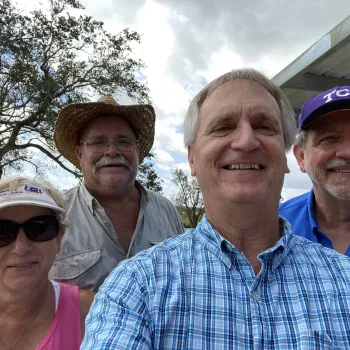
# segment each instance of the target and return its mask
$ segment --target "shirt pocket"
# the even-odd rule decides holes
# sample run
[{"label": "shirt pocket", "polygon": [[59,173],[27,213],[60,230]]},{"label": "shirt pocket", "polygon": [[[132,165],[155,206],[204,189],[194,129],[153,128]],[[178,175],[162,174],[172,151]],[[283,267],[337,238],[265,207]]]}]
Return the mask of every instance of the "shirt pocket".
[{"label": "shirt pocket", "polygon": [[100,260],[101,254],[100,249],[91,249],[57,258],[52,267],[50,271],[49,277],[53,279],[60,280],[68,280],[77,278],[87,271],[87,270],[93,266]]},{"label": "shirt pocket", "polygon": [[301,349],[314,350],[330,350],[341,349],[339,348],[334,346],[334,345],[330,337],[325,333],[321,331],[311,330],[309,330],[307,345],[306,346],[301,348]]}]

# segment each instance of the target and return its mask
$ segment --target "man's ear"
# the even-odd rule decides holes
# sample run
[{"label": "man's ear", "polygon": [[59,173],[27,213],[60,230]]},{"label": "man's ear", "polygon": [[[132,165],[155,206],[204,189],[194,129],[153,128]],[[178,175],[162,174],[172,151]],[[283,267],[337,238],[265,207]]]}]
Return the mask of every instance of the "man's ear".
[{"label": "man's ear", "polygon": [[298,164],[301,171],[305,173],[306,173],[304,162],[304,160],[305,154],[303,149],[297,144],[296,143],[293,147],[293,152]]},{"label": "man's ear", "polygon": [[196,176],[195,161],[194,145],[190,145],[187,147],[188,153],[188,160],[190,167],[192,176]]},{"label": "man's ear", "polygon": [[81,159],[82,153],[82,148],[79,144],[77,147],[76,145],[75,153],[77,160],[78,158],[79,164]]},{"label": "man's ear", "polygon": [[290,172],[290,170],[288,166],[287,156],[285,154],[285,174],[289,174]]}]

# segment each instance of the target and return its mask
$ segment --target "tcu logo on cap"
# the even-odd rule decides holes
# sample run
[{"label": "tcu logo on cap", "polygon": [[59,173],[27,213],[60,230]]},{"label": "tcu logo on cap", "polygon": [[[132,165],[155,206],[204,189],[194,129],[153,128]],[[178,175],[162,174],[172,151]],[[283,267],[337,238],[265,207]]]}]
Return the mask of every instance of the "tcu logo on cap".
[{"label": "tcu logo on cap", "polygon": [[339,90],[336,89],[329,93],[323,96],[323,99],[326,99],[325,103],[327,103],[333,100],[333,95],[334,95],[340,98],[350,96],[350,90],[348,88],[344,88]]}]

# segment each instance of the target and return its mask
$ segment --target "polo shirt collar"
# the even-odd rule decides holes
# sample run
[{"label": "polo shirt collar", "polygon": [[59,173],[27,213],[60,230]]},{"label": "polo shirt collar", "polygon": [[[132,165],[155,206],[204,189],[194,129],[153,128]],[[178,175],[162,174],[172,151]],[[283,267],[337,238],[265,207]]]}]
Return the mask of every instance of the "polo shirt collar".
[{"label": "polo shirt collar", "polygon": [[317,223],[315,215],[315,200],[314,191],[312,188],[308,195],[307,204],[308,209],[309,221],[310,222],[312,235],[309,235],[312,237],[307,237],[312,241],[317,243],[318,241],[318,237],[317,237],[321,232],[321,231]]},{"label": "polo shirt collar", "polygon": [[308,202],[307,200],[308,206],[308,212],[310,220],[310,221],[313,231],[316,227],[318,230],[318,227],[315,216],[315,208],[314,193],[313,189],[309,192],[308,197]]}]

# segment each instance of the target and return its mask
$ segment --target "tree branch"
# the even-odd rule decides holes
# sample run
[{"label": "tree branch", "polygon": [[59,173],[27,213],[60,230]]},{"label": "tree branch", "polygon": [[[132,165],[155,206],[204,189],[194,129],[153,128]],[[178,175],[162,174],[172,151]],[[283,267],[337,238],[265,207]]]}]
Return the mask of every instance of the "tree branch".
[{"label": "tree branch", "polygon": [[60,156],[55,157],[53,154],[40,145],[31,143],[27,143],[27,144],[20,145],[16,145],[16,148],[19,149],[26,149],[31,147],[39,149],[39,150],[51,159],[53,160],[61,167],[65,170],[72,174],[76,177],[78,177],[78,178],[82,176],[81,174],[77,172],[72,170],[66,166],[65,165],[65,164],[58,159],[62,157]]}]

